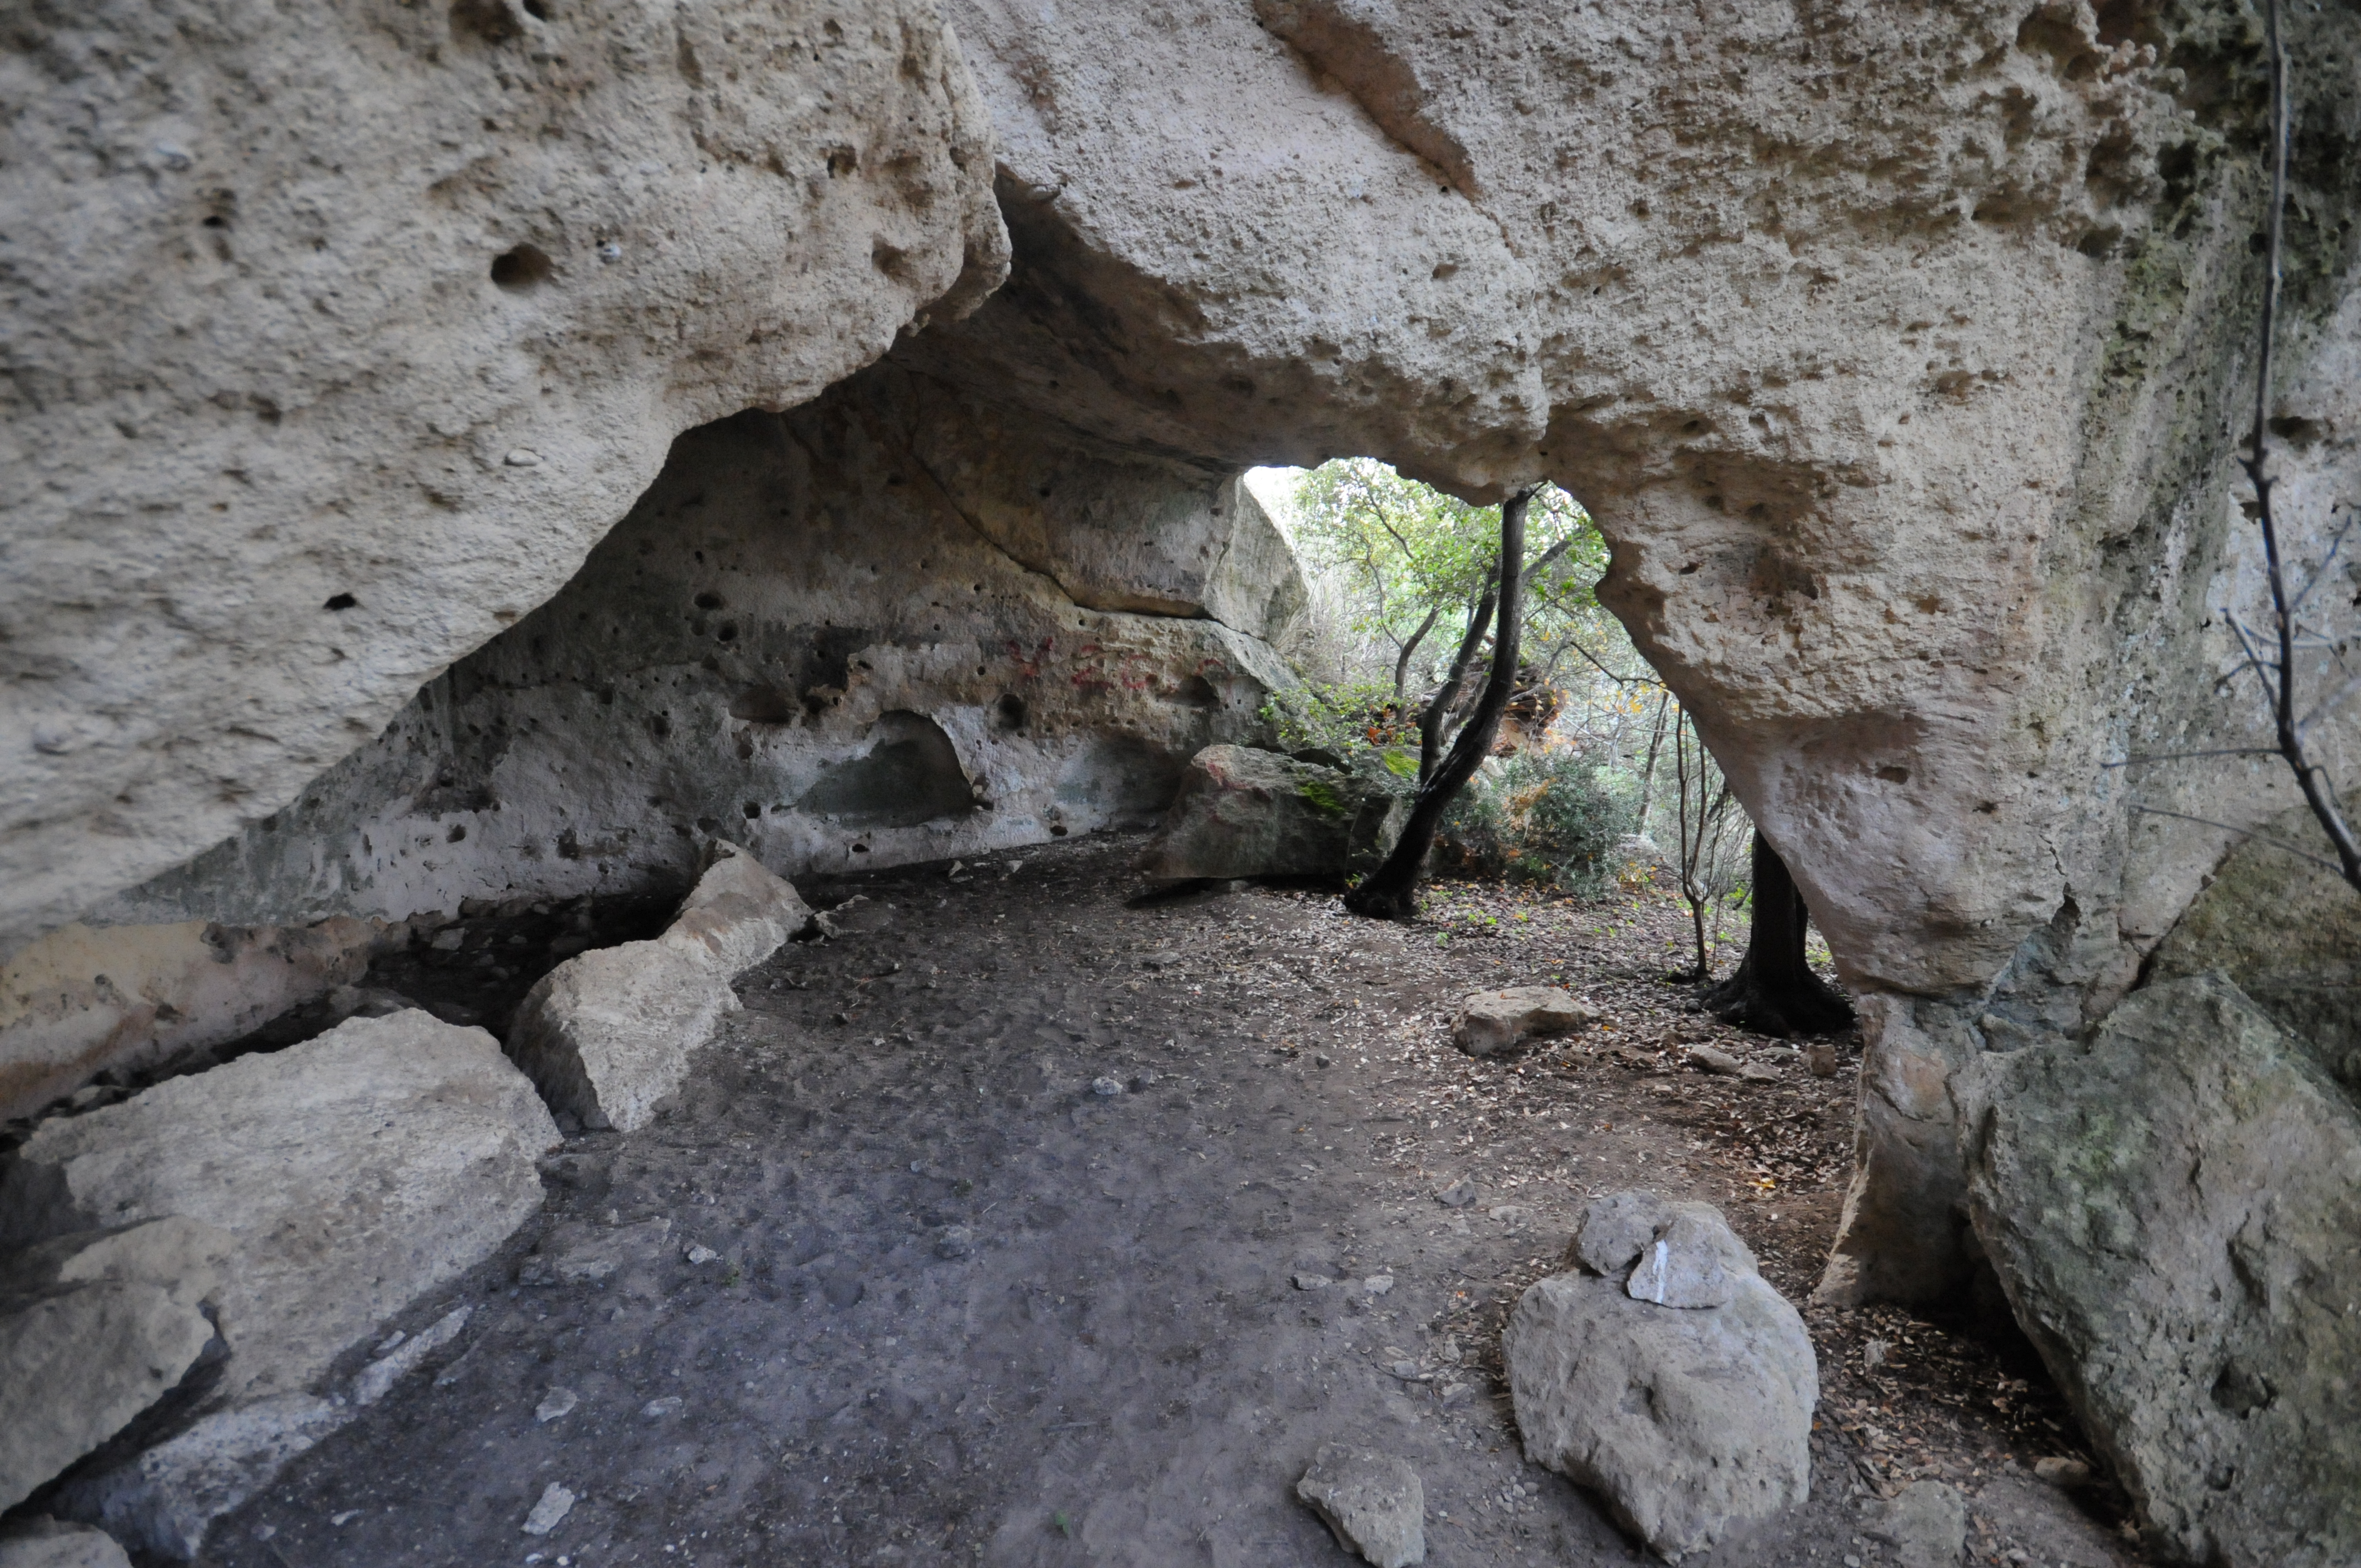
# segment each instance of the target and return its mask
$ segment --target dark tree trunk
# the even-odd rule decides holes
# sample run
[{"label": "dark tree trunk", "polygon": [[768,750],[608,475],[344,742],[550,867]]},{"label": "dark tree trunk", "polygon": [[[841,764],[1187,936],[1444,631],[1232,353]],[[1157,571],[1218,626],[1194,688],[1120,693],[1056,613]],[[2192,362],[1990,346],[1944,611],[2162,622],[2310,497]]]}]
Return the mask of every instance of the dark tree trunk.
[{"label": "dark tree trunk", "polygon": [[1726,1023],[1771,1036],[1795,1036],[1830,1033],[1849,1027],[1855,1019],[1850,1003],[1810,970],[1804,952],[1809,912],[1784,863],[1757,830],[1752,842],[1752,921],[1748,949],[1734,974],[1704,992],[1700,1005]]},{"label": "dark tree trunk", "polygon": [[1419,778],[1422,788],[1433,775],[1443,757],[1442,736],[1451,710],[1457,703],[1471,664],[1491,620],[1498,592],[1497,570],[1481,593],[1445,679],[1429,701],[1421,718],[1421,756]]},{"label": "dark tree trunk", "polygon": [[1502,506],[1496,627],[1490,673],[1475,707],[1442,763],[1422,782],[1403,832],[1381,865],[1345,896],[1345,906],[1353,913],[1382,918],[1408,918],[1416,912],[1415,892],[1444,811],[1489,751],[1515,685],[1521,619],[1524,523],[1532,491],[1519,491]]}]

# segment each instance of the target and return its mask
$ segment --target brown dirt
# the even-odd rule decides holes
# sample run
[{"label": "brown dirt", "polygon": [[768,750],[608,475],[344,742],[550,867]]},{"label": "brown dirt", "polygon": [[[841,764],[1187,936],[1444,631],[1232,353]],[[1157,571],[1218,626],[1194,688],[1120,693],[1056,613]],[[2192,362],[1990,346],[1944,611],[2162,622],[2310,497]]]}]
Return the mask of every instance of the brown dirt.
[{"label": "brown dirt", "polygon": [[[860,930],[790,949],[741,981],[747,1006],[672,1108],[642,1135],[577,1135],[547,1161],[548,1209],[492,1264],[404,1316],[412,1330],[470,1297],[488,1305],[445,1355],[215,1528],[206,1561],[248,1568],[420,1563],[1334,1564],[1347,1561],[1290,1490],[1321,1442],[1346,1439],[1408,1458],[1426,1484],[1431,1563],[1646,1563],[1584,1493],[1521,1459],[1498,1367],[1498,1327],[1520,1289],[1551,1270],[1587,1196],[1640,1184],[1721,1204],[1777,1288],[1800,1300],[1830,1239],[1850,1171],[1855,1044],[1832,1079],[1686,1009],[1688,990],[1664,982],[1687,931],[1680,906],[1646,891],[1576,904],[1448,883],[1411,927],[1356,921],[1318,890],[1249,888],[1152,899],[1125,870],[1138,840],[1106,836],[949,870],[912,867],[808,891]],[[2078,1452],[2070,1422],[2025,1347],[1893,1310],[1807,1311],[1825,1387],[1809,1505],[1693,1563],[1803,1565],[1890,1560],[1859,1528],[1871,1493],[1930,1475],[1970,1493],[1974,1563],[2136,1563],[2105,1493],[2070,1496],[2030,1477],[2034,1457]],[[1605,1026],[1508,1060],[1470,1061],[1447,1043],[1450,1004],[1470,989],[1555,978],[1604,1010]],[[556,1284],[537,1249],[561,1222],[626,1225],[658,1217],[673,1228],[603,1284]],[[1705,1075],[1679,1058],[1686,1042],[1708,1042],[1778,1067],[1767,1085]],[[552,1481],[580,1496],[553,1535],[521,1534],[524,1515]],[[552,1387],[580,1402],[545,1423],[533,1411]]]}]

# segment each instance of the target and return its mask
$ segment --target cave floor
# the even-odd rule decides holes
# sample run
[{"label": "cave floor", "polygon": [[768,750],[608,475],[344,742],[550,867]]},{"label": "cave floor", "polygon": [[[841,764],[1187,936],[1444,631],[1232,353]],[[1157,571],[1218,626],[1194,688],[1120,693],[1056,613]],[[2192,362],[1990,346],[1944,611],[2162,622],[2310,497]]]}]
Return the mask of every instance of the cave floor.
[{"label": "cave floor", "polygon": [[[1832,1080],[1684,1009],[1689,992],[1665,981],[1688,931],[1681,905],[1647,890],[1578,904],[1461,883],[1437,888],[1418,925],[1354,921],[1319,890],[1246,887],[1152,899],[1127,869],[1138,838],[1105,835],[950,869],[906,868],[807,888],[849,930],[788,949],[740,981],[746,1005],[670,1109],[641,1134],[578,1134],[545,1160],[547,1209],[497,1257],[402,1318],[415,1331],[465,1299],[479,1308],[449,1350],[214,1529],[205,1561],[247,1568],[392,1563],[1340,1564],[1348,1561],[1290,1489],[1319,1445],[1337,1440],[1400,1454],[1424,1479],[1430,1563],[1647,1563],[1584,1493],[1521,1459],[1498,1366],[1498,1329],[1520,1289],[1553,1267],[1585,1199],[1637,1184],[1721,1204],[1774,1285],[1800,1301],[1831,1235],[1850,1168],[1854,1043]],[[1891,1562],[1861,1526],[1873,1490],[1938,1475],[1970,1494],[1971,1563],[2136,1563],[2106,1493],[2067,1494],[2032,1478],[2034,1458],[2078,1453],[2072,1428],[2030,1354],[1899,1312],[1807,1310],[1825,1386],[1808,1505],[1690,1563]],[[1606,1011],[1605,1026],[1506,1060],[1470,1061],[1447,1043],[1450,1004],[1469,989],[1557,978]],[[553,1282],[565,1237],[639,1238],[603,1282]],[[1781,1065],[1773,1084],[1705,1076],[1678,1054],[1702,1039]],[[526,1514],[554,1482],[578,1497],[553,1533],[523,1534]]]}]

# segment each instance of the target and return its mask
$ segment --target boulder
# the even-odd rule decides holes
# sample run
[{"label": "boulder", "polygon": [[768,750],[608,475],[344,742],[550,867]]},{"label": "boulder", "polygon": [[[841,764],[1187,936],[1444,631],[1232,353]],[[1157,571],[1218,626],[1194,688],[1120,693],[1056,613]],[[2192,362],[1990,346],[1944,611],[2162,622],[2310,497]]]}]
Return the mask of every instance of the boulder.
[{"label": "boulder", "polygon": [[2361,1350],[2361,1115],[2299,1043],[2224,977],[2210,974],[2149,986],[2116,1007],[2088,1047],[2064,1041],[1989,1057],[1961,1076],[1971,1221],[2016,1313],[2088,1431],[2135,1499],[2148,1530],[2173,1556],[2237,1568],[2299,1568],[2361,1561],[2361,1423],[2354,1416]]},{"label": "boulder", "polygon": [[1455,1045],[1470,1055],[1484,1056],[1510,1048],[1524,1039],[1565,1035],[1597,1021],[1598,1014],[1561,988],[1527,986],[1475,993],[1464,999],[1453,1019],[1452,1035]]},{"label": "boulder", "polygon": [[[1719,1248],[1729,1293],[1719,1304],[1683,1310],[1636,1298],[1618,1270],[1569,1272],[1544,1278],[1524,1292],[1503,1334],[1503,1352],[1516,1419],[1528,1458],[1599,1494],[1618,1521],[1668,1559],[1710,1546],[1738,1526],[1800,1504],[1808,1497],[1810,1421],[1818,1393],[1816,1357],[1800,1317],[1750,1266]],[[1648,1194],[1618,1194],[1587,1212],[1575,1249],[1619,1260]],[[1705,1228],[1697,1205],[1667,1205],[1664,1228]]]},{"label": "boulder", "polygon": [[1345,771],[1243,745],[1209,746],[1191,758],[1169,811],[1143,852],[1137,869],[1155,882],[1272,876],[1338,876],[1376,863],[1398,835],[1410,809],[1407,784],[1372,770]]},{"label": "boulder", "polygon": [[1738,1292],[1744,1279],[1756,1274],[1755,1260],[1718,1213],[1704,1204],[1692,1204],[1670,1217],[1643,1249],[1625,1285],[1632,1299],[1684,1310],[1715,1308],[1727,1304]]},{"label": "boulder", "polygon": [[98,1524],[132,1549],[174,1561],[193,1561],[213,1520],[240,1506],[267,1485],[281,1467],[356,1417],[357,1408],[301,1394],[278,1396],[206,1416],[172,1439],[145,1452],[128,1464],[60,1486],[53,1507],[69,1517]]},{"label": "boulder", "polygon": [[130,1568],[130,1561],[122,1547],[106,1533],[80,1524],[59,1521],[42,1515],[0,1524],[0,1568]]},{"label": "boulder", "polygon": [[1893,1548],[1900,1568],[1958,1568],[1965,1545],[1968,1519],[1966,1500],[1955,1487],[1938,1481],[1920,1480],[1905,1486],[1892,1500],[1872,1505],[1865,1512],[1861,1531],[1869,1538]]},{"label": "boulder", "polygon": [[27,1243],[76,1230],[181,1214],[226,1233],[235,1241],[217,1292],[219,1330],[231,1349],[222,1390],[233,1401],[298,1392],[313,1384],[338,1354],[406,1304],[489,1255],[542,1202],[535,1158],[559,1140],[548,1113],[489,1036],[413,1011],[377,1019],[354,1018],[310,1042],[161,1083],[120,1104],[41,1124],[0,1172],[0,1243]]},{"label": "boulder", "polygon": [[741,1006],[729,982],[813,922],[814,916],[790,885],[738,846],[724,844],[663,936],[580,954],[561,964],[532,989],[511,1025],[508,1049],[554,1110],[591,1127],[635,1131],[652,1119],[655,1106],[686,1080],[690,1055],[710,1040],[725,1017]]},{"label": "boulder", "polygon": [[1336,1444],[1323,1445],[1295,1489],[1298,1497],[1325,1521],[1344,1550],[1357,1553],[1376,1568],[1404,1568],[1425,1560],[1423,1527],[1424,1498],[1422,1480],[1408,1463],[1388,1454]]}]

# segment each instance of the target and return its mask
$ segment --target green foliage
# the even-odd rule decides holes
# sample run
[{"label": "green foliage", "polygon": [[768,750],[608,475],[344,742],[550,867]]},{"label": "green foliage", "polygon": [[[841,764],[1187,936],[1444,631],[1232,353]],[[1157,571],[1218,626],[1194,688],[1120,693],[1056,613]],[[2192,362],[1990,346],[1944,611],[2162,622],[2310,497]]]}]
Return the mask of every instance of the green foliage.
[{"label": "green foliage", "polygon": [[1437,852],[1443,868],[1462,875],[1543,883],[1580,896],[1599,894],[1617,869],[1612,853],[1616,842],[1630,830],[1633,810],[1601,781],[1596,763],[1573,751],[1520,753],[1498,770],[1486,769],[1464,789],[1444,816]]},{"label": "green foliage", "polygon": [[[1416,715],[1395,702],[1389,685],[1362,682],[1329,685],[1313,683],[1274,692],[1259,712],[1283,750],[1325,749],[1347,759],[1359,748],[1399,748],[1406,739],[1411,749],[1409,776],[1416,777]],[[1389,752],[1387,766],[1394,767]]]},{"label": "green foliage", "polygon": [[1340,818],[1349,816],[1351,809],[1339,790],[1334,785],[1323,780],[1313,779],[1298,785],[1298,794],[1316,810],[1326,816]]}]

